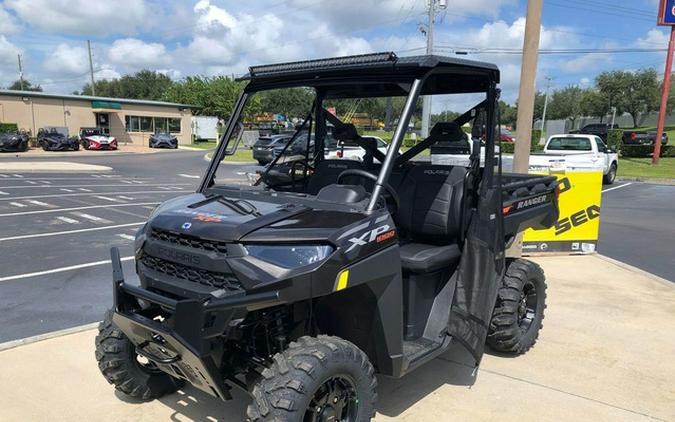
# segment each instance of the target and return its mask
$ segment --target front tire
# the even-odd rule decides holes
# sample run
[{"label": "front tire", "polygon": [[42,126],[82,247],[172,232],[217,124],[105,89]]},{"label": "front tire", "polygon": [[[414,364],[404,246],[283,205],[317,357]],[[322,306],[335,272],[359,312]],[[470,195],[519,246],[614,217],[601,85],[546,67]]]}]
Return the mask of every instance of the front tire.
[{"label": "front tire", "polygon": [[546,286],[544,273],[541,267],[532,261],[521,259],[517,259],[509,262],[507,270],[499,289],[497,301],[489,327],[487,339],[487,344],[495,351],[518,355],[526,352],[535,344],[543,324],[546,295]]},{"label": "front tire", "polygon": [[247,407],[247,417],[249,421],[318,421],[329,420],[349,422],[369,421],[375,415],[376,391],[377,381],[374,375],[374,369],[364,352],[353,344],[337,337],[320,336],[316,337],[302,337],[289,345],[288,349],[275,355],[272,364],[262,372],[262,376],[252,389],[253,402]]},{"label": "front tire", "polygon": [[617,171],[617,165],[616,163],[612,163],[609,170],[607,174],[603,176],[603,184],[607,185],[611,185],[615,182]]},{"label": "front tire", "polygon": [[172,377],[156,368],[153,364],[147,362],[143,363],[135,352],[135,347],[122,331],[112,322],[112,311],[108,311],[99,326],[99,333],[95,340],[96,349],[95,354],[101,372],[109,383],[115,386],[117,390],[131,397],[142,400],[151,400],[175,392],[183,386],[184,382]]}]

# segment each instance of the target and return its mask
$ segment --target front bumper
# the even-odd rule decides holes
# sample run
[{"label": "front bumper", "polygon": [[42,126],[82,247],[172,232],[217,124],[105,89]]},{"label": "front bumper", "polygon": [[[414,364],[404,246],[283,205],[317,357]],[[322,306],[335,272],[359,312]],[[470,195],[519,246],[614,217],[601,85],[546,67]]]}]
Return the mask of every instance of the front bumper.
[{"label": "front bumper", "polygon": [[[177,378],[185,380],[200,389],[214,396],[225,400],[230,399],[230,384],[241,386],[237,380],[232,378],[226,379],[225,371],[221,368],[223,358],[222,341],[227,334],[230,323],[235,316],[245,312],[247,306],[254,304],[259,305],[280,303],[278,291],[247,295],[244,293],[220,298],[214,297],[203,299],[177,299],[159,294],[153,291],[125,283],[118,250],[113,247],[111,254],[113,269],[113,321],[136,347],[136,353],[155,363],[159,369]],[[166,317],[160,321],[154,316],[160,313]]]}]

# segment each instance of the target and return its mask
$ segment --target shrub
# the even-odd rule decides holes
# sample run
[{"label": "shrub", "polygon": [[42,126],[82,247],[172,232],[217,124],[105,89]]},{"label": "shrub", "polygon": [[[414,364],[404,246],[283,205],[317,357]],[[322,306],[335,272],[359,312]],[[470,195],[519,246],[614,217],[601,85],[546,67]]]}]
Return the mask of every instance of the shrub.
[{"label": "shrub", "polygon": [[[654,148],[653,145],[623,145],[621,148],[621,157],[632,158],[647,158],[652,157]],[[660,157],[675,157],[675,146],[671,145],[662,145]]]},{"label": "shrub", "polygon": [[608,146],[618,152],[621,148],[623,133],[624,131],[621,129],[612,129],[608,131],[607,144]]},{"label": "shrub", "polygon": [[0,133],[14,132],[18,131],[18,125],[15,123],[0,123]]},{"label": "shrub", "polygon": [[535,151],[539,148],[539,144],[542,134],[542,130],[534,129],[533,128],[531,135],[531,151]]},{"label": "shrub", "polygon": [[406,148],[410,148],[417,144],[417,140],[410,138],[404,138],[403,142],[403,146]]},{"label": "shrub", "polygon": [[512,154],[514,151],[514,146],[516,146],[512,143],[506,142],[502,142],[500,143],[501,153],[506,154]]}]

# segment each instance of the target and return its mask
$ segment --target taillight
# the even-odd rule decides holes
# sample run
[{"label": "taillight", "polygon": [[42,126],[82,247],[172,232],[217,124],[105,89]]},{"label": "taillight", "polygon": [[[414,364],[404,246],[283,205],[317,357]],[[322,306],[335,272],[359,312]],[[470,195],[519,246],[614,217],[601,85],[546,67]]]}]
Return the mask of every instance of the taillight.
[{"label": "taillight", "polygon": [[554,193],[556,201],[560,200],[559,199],[560,193],[560,186],[559,184],[555,186]]},{"label": "taillight", "polygon": [[637,139],[637,134],[634,132],[632,132],[630,136],[631,140],[633,140],[633,141]]},{"label": "taillight", "polygon": [[508,214],[512,211],[513,207],[514,206],[510,205],[508,206],[504,206],[502,209],[503,216]]},{"label": "taillight", "polygon": [[338,150],[336,155],[337,155],[338,158],[342,158],[343,156],[343,151],[339,150]]}]

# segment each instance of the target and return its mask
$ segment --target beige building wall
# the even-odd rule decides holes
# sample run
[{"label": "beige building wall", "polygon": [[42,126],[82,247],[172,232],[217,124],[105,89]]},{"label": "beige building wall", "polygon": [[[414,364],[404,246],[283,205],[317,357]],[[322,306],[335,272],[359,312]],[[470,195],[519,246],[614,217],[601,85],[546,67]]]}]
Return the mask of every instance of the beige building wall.
[{"label": "beige building wall", "polygon": [[147,144],[150,132],[127,132],[125,125],[125,116],[169,117],[181,119],[181,132],[175,133],[180,145],[191,144],[191,111],[187,109],[180,111],[177,107],[121,103],[122,110],[97,110],[92,108],[91,101],[87,100],[82,100],[0,95],[0,122],[9,123],[16,123],[20,129],[29,130],[34,137],[39,129],[46,126],[52,126],[67,127],[70,135],[76,135],[81,127],[96,127],[95,112],[109,112],[110,134],[118,139],[119,143]]}]

